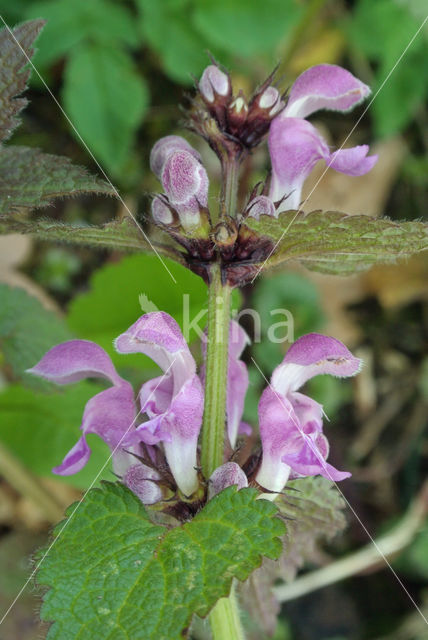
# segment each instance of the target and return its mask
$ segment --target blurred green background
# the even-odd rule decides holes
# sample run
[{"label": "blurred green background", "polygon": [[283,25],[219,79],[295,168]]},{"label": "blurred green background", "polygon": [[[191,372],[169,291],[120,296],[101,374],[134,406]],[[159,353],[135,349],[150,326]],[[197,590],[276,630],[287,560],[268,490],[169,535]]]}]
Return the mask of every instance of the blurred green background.
[{"label": "blurred green background", "polygon": [[[424,105],[427,93],[427,25],[423,27],[397,66],[397,62],[425,19],[426,3],[418,0],[311,0],[61,0],[57,1],[0,0],[0,13],[10,27],[29,18],[44,17],[48,22],[38,42],[34,65],[66,112],[65,118],[36,73],[32,73],[28,107],[12,141],[67,156],[98,174],[102,166],[141,225],[147,221],[148,193],[160,189],[147,164],[151,147],[160,136],[183,132],[179,125],[184,92],[191,92],[195,79],[209,62],[208,52],[231,71],[234,85],[249,94],[279,62],[278,83],[284,90],[306,67],[324,62],[341,64],[371,86],[375,99],[347,144],[371,143],[381,157],[373,176],[353,179],[328,173],[311,200],[312,207],[337,208],[347,212],[412,219],[424,217],[428,140]],[[293,313],[295,337],[310,331],[325,331],[343,340],[366,361],[364,372],[352,382],[320,377],[311,383],[310,392],[323,404],[331,422],[327,425],[333,465],[352,470],[353,478],[342,489],[373,537],[398,522],[417,494],[427,473],[428,445],[426,425],[428,386],[428,361],[424,353],[427,314],[426,259],[417,258],[397,267],[376,268],[366,275],[346,279],[312,275],[296,269],[262,278],[235,298],[233,305],[254,308],[261,314],[263,341],[244,354],[249,363],[251,354],[268,377],[282,358],[286,345],[267,342],[272,309],[285,308]],[[90,381],[59,391],[24,374],[52,345],[73,336],[97,341],[110,352],[120,373],[137,385],[154,374],[149,360],[114,355],[111,341],[141,315],[139,293],[183,323],[183,294],[189,294],[191,318],[206,306],[206,287],[198,277],[176,265],[168,264],[179,284],[174,287],[156,256],[130,256],[50,245],[14,237],[0,240],[0,445],[62,508],[90,484],[109,453],[93,436],[91,463],[78,475],[56,480],[50,472],[76,440],[84,403],[99,387]],[[387,568],[370,575],[353,578],[283,606],[283,620],[276,637],[291,640],[421,640],[428,637],[425,625]],[[13,572],[13,587],[0,582],[0,608],[6,607],[28,569],[23,561],[10,567],[10,557],[24,558],[43,537],[54,519],[49,509],[24,491],[0,467],[0,573]],[[428,524],[394,566],[414,599],[427,610]],[[99,223],[127,214],[122,204],[111,198],[80,198],[60,202],[48,212],[51,217],[80,224]],[[4,624],[4,637],[29,640],[41,634],[34,622],[34,594],[28,594]],[[365,109],[363,105],[350,114],[317,113],[314,121],[328,131],[330,144],[341,144]],[[350,513],[348,532],[320,555],[320,564],[367,543],[367,535]],[[242,199],[269,168],[266,148],[253,154],[243,174]],[[218,160],[195,138],[183,133],[202,153],[211,181],[210,198],[214,202],[219,185]],[[253,365],[245,418],[257,427],[257,403],[263,380]],[[253,335],[251,318],[242,318],[245,328]],[[192,339],[196,357],[200,357],[195,333]]]}]

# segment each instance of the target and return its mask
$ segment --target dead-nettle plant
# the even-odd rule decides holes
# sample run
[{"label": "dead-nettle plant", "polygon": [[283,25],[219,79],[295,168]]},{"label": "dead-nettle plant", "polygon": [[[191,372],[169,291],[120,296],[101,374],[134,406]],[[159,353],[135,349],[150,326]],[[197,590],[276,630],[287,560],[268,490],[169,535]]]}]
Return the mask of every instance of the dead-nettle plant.
[{"label": "dead-nettle plant", "polygon": [[[215,640],[244,638],[236,597],[237,585],[249,612],[267,633],[276,627],[271,586],[279,577],[292,576],[321,536],[330,537],[343,527],[343,503],[333,484],[351,475],[328,464],[329,444],[323,432],[323,407],[299,390],[307,380],[322,373],[345,378],[357,374],[362,363],[337,339],[314,333],[297,338],[273,373],[259,400],[260,445],[241,447],[255,427],[242,422],[244,399],[249,385],[247,368],[241,357],[249,337],[230,315],[231,291],[263,275],[265,270],[297,260],[310,269],[344,276],[382,262],[394,262],[426,247],[426,228],[419,222],[396,222],[334,211],[305,212],[301,207],[302,186],[318,159],[344,174],[357,177],[371,170],[376,160],[365,145],[333,151],[306,117],[319,110],[348,111],[368,97],[370,89],[342,67],[327,64],[312,67],[299,76],[286,96],[274,84],[273,74],[248,99],[233,87],[229,74],[214,63],[204,70],[187,112],[187,127],[206,141],[218,156],[222,171],[222,186],[215,211],[208,196],[209,178],[197,150],[184,138],[173,135],[160,139],[150,153],[151,168],[162,184],[162,193],[152,196],[151,223],[157,232],[146,236],[131,218],[85,229],[29,216],[29,210],[46,205],[54,196],[90,192],[112,193],[112,188],[66,161],[25,147],[3,146],[0,155],[0,231],[30,233],[38,238],[129,251],[153,251],[179,262],[203,278],[209,290],[206,338],[202,343],[203,363],[199,369],[175,319],[160,310],[149,311],[116,338],[115,347],[120,354],[140,353],[150,357],[163,372],[136,390],[117,372],[108,354],[98,344],[78,339],[55,346],[29,371],[62,386],[88,377],[105,379],[109,386],[89,400],[84,411],[80,439],[53,471],[57,474],[73,474],[83,468],[91,454],[86,434],[96,434],[110,446],[113,470],[119,481],[89,490],[80,504],[70,507],[67,520],[54,531],[54,544],[41,553],[37,581],[47,589],[40,615],[51,623],[48,638],[148,638],[169,640],[187,636],[193,616],[209,617]],[[24,90],[28,74],[26,58],[43,23],[35,20],[0,34],[1,134],[7,139],[26,100],[15,97]],[[270,176],[242,201],[237,198],[240,167],[257,146],[268,141],[271,164]],[[299,487],[298,507],[291,490]],[[277,517],[292,513],[293,520]]]}]

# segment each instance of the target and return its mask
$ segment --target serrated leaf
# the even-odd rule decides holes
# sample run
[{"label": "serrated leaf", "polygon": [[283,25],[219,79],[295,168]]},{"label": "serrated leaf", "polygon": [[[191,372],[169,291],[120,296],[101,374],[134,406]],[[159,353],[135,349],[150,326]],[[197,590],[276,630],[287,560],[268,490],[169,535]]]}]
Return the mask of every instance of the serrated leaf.
[{"label": "serrated leaf", "polygon": [[293,519],[287,521],[287,531],[284,542],[284,550],[278,565],[278,577],[288,581],[293,579],[298,568],[302,566],[305,561],[315,559],[317,546],[321,541],[330,540],[344,529],[346,525],[346,519],[344,513],[345,503],[342,497],[332,482],[320,476],[299,479],[289,482],[287,486],[297,489],[300,493],[290,492],[278,497],[276,503],[281,514]]},{"label": "serrated leaf", "polygon": [[114,195],[115,191],[109,184],[100,179],[90,175],[84,168],[72,164],[68,158],[43,153],[38,149],[21,146],[9,146],[2,149],[0,155],[0,213],[8,214],[18,209],[28,209],[48,206],[54,198],[87,193]]},{"label": "serrated leaf", "polygon": [[65,81],[63,93],[65,108],[80,134],[100,162],[116,175],[120,175],[132,145],[137,127],[141,124],[148,101],[148,91],[144,79],[137,71],[131,57],[123,51],[100,43],[88,42],[77,47],[70,53],[65,72]]},{"label": "serrated leaf", "polygon": [[363,215],[353,216],[335,211],[315,211],[308,213],[293,211],[287,211],[280,214],[278,218],[262,215],[259,220],[248,217],[245,222],[246,226],[273,241],[275,248],[263,268],[276,266],[289,260],[297,260],[310,270],[345,276],[356,272],[365,270],[376,263],[392,263],[428,248],[428,225],[417,221],[394,222],[385,218],[378,219]]},{"label": "serrated leaf", "polygon": [[293,580],[299,568],[307,561],[316,561],[318,546],[326,540],[330,540],[344,529],[346,522],[344,514],[345,503],[339,493],[330,481],[321,476],[303,478],[289,482],[287,486],[298,490],[298,492],[290,491],[278,497],[275,502],[281,515],[287,517],[287,532],[283,539],[283,551],[277,563],[265,559],[261,567],[254,572],[246,583],[242,585],[243,606],[265,633],[274,633],[278,604],[271,588],[280,579],[287,582]]},{"label": "serrated leaf", "polygon": [[[0,234],[14,233],[29,234],[40,240],[65,242],[70,244],[95,247],[101,249],[110,249],[133,252],[144,251],[152,252],[153,248],[142,231],[129,217],[121,220],[115,220],[98,226],[92,225],[71,225],[48,219],[24,220],[18,217],[0,216]],[[157,251],[179,257],[179,253],[175,253],[169,248],[155,244]]]},{"label": "serrated leaf", "polygon": [[56,530],[56,540],[42,564],[38,574],[38,583],[49,586],[40,615],[45,620],[55,621],[48,632],[48,640],[62,640],[103,638],[107,640],[177,640],[184,637],[193,614],[206,616],[217,600],[229,593],[233,577],[243,581],[260,563],[263,556],[277,558],[282,548],[278,536],[284,532],[284,524],[275,517],[277,508],[268,501],[256,499],[257,491],[250,488],[238,491],[232,486],[216,496],[190,522],[170,530],[152,523],[140,501],[122,485],[105,483],[101,489],[91,490],[72,518],[73,506],[68,511],[70,519],[66,527],[59,525]]},{"label": "serrated leaf", "polygon": [[25,68],[33,53],[32,45],[43,27],[44,21],[39,19],[27,22],[15,28],[11,34],[8,28],[0,29],[0,141],[9,138],[13,130],[19,123],[18,114],[26,105],[28,101],[24,98],[17,98],[26,88],[30,72],[29,67]]},{"label": "serrated leaf", "polygon": [[56,344],[70,339],[72,335],[61,318],[44,308],[38,300],[28,295],[26,291],[0,283],[0,350],[15,376],[34,388],[51,388],[51,384],[25,373],[26,369],[31,367],[39,361],[46,351]]},{"label": "serrated leaf", "polygon": [[[84,408],[87,401],[103,388],[99,385],[87,382],[81,382],[77,385],[54,390],[47,394],[43,394],[25,388],[20,385],[12,385],[0,392],[0,411],[2,418],[0,422],[0,441],[32,472],[40,477],[52,478],[52,468],[60,463],[68,451],[74,446],[79,435],[78,427],[81,423]],[[70,476],[54,476],[60,481],[80,489],[86,489],[97,476],[110,456],[110,450],[98,436],[88,434],[88,443],[92,452],[88,464],[77,474]],[[111,478],[110,465],[106,465],[102,476]]]}]

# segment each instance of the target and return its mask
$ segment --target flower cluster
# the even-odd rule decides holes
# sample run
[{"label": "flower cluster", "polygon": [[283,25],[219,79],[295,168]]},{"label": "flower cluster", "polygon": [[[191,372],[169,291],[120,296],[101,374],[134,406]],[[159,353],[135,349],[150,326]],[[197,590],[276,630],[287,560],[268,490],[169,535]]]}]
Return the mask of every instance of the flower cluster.
[{"label": "flower cluster", "polygon": [[[85,436],[93,432],[102,438],[111,449],[115,474],[146,504],[166,503],[171,514],[171,504],[199,504],[230,484],[258,486],[266,498],[282,491],[289,478],[320,474],[335,481],[349,477],[326,462],[330,448],[323,432],[323,407],[297,390],[310,378],[321,373],[342,377],[356,375],[361,364],[339,340],[317,334],[304,335],[291,346],[259,400],[259,425],[262,451],[253,452],[242,468],[231,459],[239,436],[251,433],[251,427],[241,421],[249,382],[247,368],[241,357],[249,338],[235,321],[230,323],[224,425],[229,445],[222,463],[208,479],[201,476],[199,442],[204,410],[205,363],[197,370],[196,362],[175,320],[163,312],[147,313],[114,341],[118,353],[143,353],[161,368],[163,374],[144,383],[137,392],[117,373],[108,354],[95,343],[75,339],[52,348],[30,372],[62,385],[88,377],[104,378],[112,385],[94,396],[86,405],[81,426],[82,435],[54,472],[60,474],[74,474],[86,464],[91,453]],[[272,252],[271,241],[244,225],[247,217],[278,216],[281,211],[300,207],[303,184],[318,160],[324,159],[333,169],[355,177],[372,169],[377,156],[368,156],[367,145],[333,151],[306,117],[321,109],[348,111],[369,95],[369,88],[347,71],[334,65],[320,65],[307,70],[297,79],[286,98],[273,84],[271,75],[248,101],[241,92],[234,96],[230,76],[213,63],[203,72],[190,113],[190,127],[207,140],[219,157],[223,172],[223,188],[219,218],[214,225],[208,203],[209,180],[199,153],[182,137],[170,135],[159,140],[152,149],[149,164],[163,186],[163,193],[153,195],[152,221],[180,244],[180,259],[210,283],[212,264],[221,275],[222,286],[235,286],[249,281],[252,266]],[[235,211],[228,211],[232,181],[243,158],[268,136],[272,170],[261,189],[255,187],[246,205]],[[202,344],[203,359],[207,351]]]},{"label": "flower cluster", "polygon": [[[114,342],[118,353],[142,353],[150,357],[162,370],[163,374],[143,384],[136,397],[130,384],[117,373],[108,354],[97,344],[83,340],[72,340],[53,347],[30,372],[60,385],[75,382],[84,378],[104,378],[113,385],[89,400],[84,411],[81,427],[82,435],[54,472],[63,475],[75,474],[87,463],[91,453],[85,436],[94,432],[108,444],[112,452],[114,471],[145,504],[152,504],[169,498],[179,490],[187,499],[204,484],[198,470],[198,438],[201,430],[204,402],[203,369],[198,376],[195,361],[174,319],[163,311],[145,314]],[[308,334],[295,342],[273,374],[271,383],[262,394],[259,405],[259,417],[262,448],[262,462],[249,478],[235,462],[227,462],[215,471],[209,482],[209,496],[230,485],[246,486],[251,482],[270,492],[280,492],[291,474],[295,477],[320,474],[337,481],[349,477],[348,473],[338,471],[327,463],[328,443],[322,431],[322,406],[296,390],[310,378],[325,373],[337,376],[352,376],[359,370],[360,362],[338,340],[317,334]],[[235,448],[238,434],[247,434],[252,431],[242,420],[244,401],[248,386],[248,374],[246,366],[240,357],[248,341],[247,333],[233,320],[230,325],[227,388],[226,429],[231,451]]]},{"label": "flower cluster", "polygon": [[255,237],[245,225],[245,220],[249,215],[258,219],[262,215],[277,217],[282,211],[300,208],[302,201],[302,189],[305,181],[318,161],[323,159],[332,169],[351,176],[360,176],[368,172],[377,161],[377,155],[368,156],[368,146],[364,145],[332,151],[318,131],[306,118],[318,110],[324,109],[345,112],[362,102],[370,93],[369,88],[345,69],[334,65],[323,64],[310,68],[299,76],[285,98],[272,83],[271,75],[249,101],[240,92],[234,97],[230,76],[214,64],[205,69],[198,86],[198,93],[189,116],[190,128],[204,137],[219,157],[225,176],[231,163],[239,164],[247,154],[267,136],[271,162],[271,173],[262,186],[256,186],[246,204],[239,209],[236,216],[230,216],[224,203],[221,218],[215,225],[208,206],[209,180],[200,155],[183,137],[172,135],[160,139],[152,149],[150,160],[151,168],[162,184],[164,193],[155,195],[152,202],[152,218],[154,223],[166,231],[181,245],[185,247],[189,266],[201,276],[201,264],[216,260],[219,252],[229,282],[232,286],[244,284],[253,275],[243,272],[236,262],[263,261],[274,249],[260,237]]}]

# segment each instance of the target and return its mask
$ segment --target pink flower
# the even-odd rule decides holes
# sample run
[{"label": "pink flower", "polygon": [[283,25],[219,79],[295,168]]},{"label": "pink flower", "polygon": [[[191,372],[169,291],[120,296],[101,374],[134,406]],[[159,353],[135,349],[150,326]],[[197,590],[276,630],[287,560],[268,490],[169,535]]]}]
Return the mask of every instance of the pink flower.
[{"label": "pink flower", "polygon": [[[61,475],[69,475],[78,472],[87,462],[91,453],[86,441],[86,434],[94,433],[101,437],[112,449],[114,467],[118,474],[126,474],[130,465],[135,464],[136,459],[126,452],[136,450],[140,442],[152,445],[162,443],[167,461],[179,488],[187,495],[197,488],[196,456],[198,435],[201,427],[204,400],[202,386],[196,373],[196,364],[175,320],[164,312],[154,312],[145,315],[116,340],[116,348],[121,353],[143,353],[153,359],[163,371],[165,375],[143,384],[139,394],[142,405],[140,411],[136,410],[133,390],[130,384],[118,375],[108,354],[96,344],[85,340],[73,340],[53,347],[30,372],[59,384],[71,383],[87,377],[100,377],[109,380],[113,386],[99,393],[89,400],[85,408],[81,428],[83,434],[54,472]],[[145,413],[149,419],[142,423],[138,416]]]},{"label": "pink flower", "polygon": [[262,463],[256,478],[261,486],[273,492],[281,492],[292,472],[296,476],[309,476],[319,474],[334,481],[343,480],[351,475],[347,472],[341,472],[326,462],[329,450],[328,442],[323,433],[322,406],[307,396],[298,392],[299,388],[309,379],[316,375],[327,373],[339,377],[353,376],[360,370],[361,361],[353,356],[341,342],[333,338],[317,334],[308,334],[298,339],[289,349],[282,363],[274,370],[270,386],[264,390],[259,403],[259,419],[263,453]]},{"label": "pink flower", "polygon": [[360,176],[371,170],[377,160],[377,155],[367,157],[369,146],[363,145],[331,152],[326,142],[313,125],[304,118],[321,109],[346,112],[362,102],[370,93],[369,87],[353,76],[350,72],[336,65],[323,64],[309,68],[297,78],[290,91],[287,105],[271,123],[269,134],[269,147],[272,166],[272,175],[269,196],[271,203],[279,203],[278,208],[271,211],[264,201],[263,205],[264,211],[259,206],[249,205],[249,214],[256,216],[266,212],[269,215],[277,215],[281,211],[298,208],[302,199],[302,186],[319,159],[323,159],[329,167],[351,176]]}]

